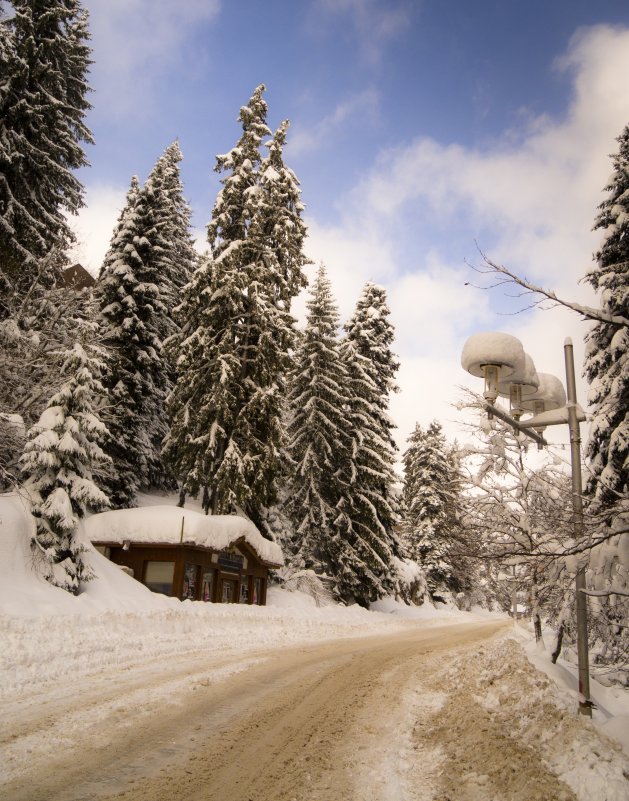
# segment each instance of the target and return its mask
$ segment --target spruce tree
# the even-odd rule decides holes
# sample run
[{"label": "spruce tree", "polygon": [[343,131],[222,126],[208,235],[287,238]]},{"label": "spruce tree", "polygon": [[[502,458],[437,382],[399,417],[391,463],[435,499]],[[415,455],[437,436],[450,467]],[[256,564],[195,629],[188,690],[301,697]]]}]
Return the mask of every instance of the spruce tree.
[{"label": "spruce tree", "polygon": [[[585,374],[591,385],[590,398],[592,421],[587,449],[591,474],[587,488],[588,493],[605,509],[621,497],[626,498],[629,490],[629,333],[626,326],[610,321],[595,322],[586,339]],[[629,124],[618,138],[619,152],[613,157],[614,171],[606,188],[609,195],[600,205],[594,228],[604,230],[604,241],[595,256],[598,265],[587,274],[586,279],[600,294],[601,311],[610,316],[629,317],[629,295],[627,288],[629,281]]]},{"label": "spruce tree", "polygon": [[349,457],[343,466],[342,475],[347,491],[340,509],[342,513],[339,522],[344,538],[351,548],[351,569],[343,586],[345,597],[353,597],[358,603],[365,605],[385,595],[395,593],[397,576],[393,558],[403,558],[404,552],[395,530],[398,519],[394,488],[396,480],[394,469],[395,458],[388,429],[382,425],[381,394],[372,377],[370,360],[359,353],[353,341],[346,337],[341,346],[341,359],[348,375],[344,418],[351,441]]},{"label": "spruce tree", "polygon": [[381,404],[385,410],[388,406],[388,399],[391,392],[397,391],[395,377],[400,365],[398,360],[391,348],[395,335],[394,328],[389,318],[390,313],[384,288],[369,281],[364,287],[351,319],[344,326],[348,339],[354,343],[358,353],[369,360],[366,366],[370,375],[380,392]]},{"label": "spruce tree", "polygon": [[408,447],[403,456],[404,472],[404,513],[403,526],[407,547],[411,557],[421,564],[425,571],[429,592],[433,594],[448,590],[460,590],[454,575],[451,552],[458,528],[455,501],[457,493],[455,465],[439,423],[434,421],[424,430],[418,423],[408,440]]},{"label": "spruce tree", "polygon": [[190,231],[191,209],[183,194],[183,186],[180,175],[179,164],[183,158],[179,144],[177,140],[169,145],[154,166],[143,187],[152,212],[151,227],[146,234],[153,244],[153,257],[160,280],[162,300],[166,309],[161,321],[160,337],[164,340],[179,330],[173,319],[173,310],[182,301],[182,289],[189,281],[198,264],[198,258]]},{"label": "spruce tree", "polygon": [[[389,318],[390,313],[384,288],[368,282],[365,286],[359,298],[353,315],[344,326],[347,336],[347,340],[361,359],[360,364],[373,387],[367,391],[371,424],[377,434],[386,444],[382,452],[384,458],[393,464],[398,450],[392,435],[394,424],[388,414],[389,410],[390,393],[398,390],[395,380],[399,362],[391,349],[395,334],[393,326]],[[388,478],[380,488],[381,494],[395,511],[399,511],[395,494],[392,489],[395,479]],[[397,546],[393,549],[399,555]]]},{"label": "spruce tree", "polygon": [[47,287],[53,285],[57,274],[53,268],[59,260],[44,262],[43,258],[54,251],[61,255],[74,238],[66,217],[66,212],[75,213],[83,204],[83,188],[72,171],[88,164],[81,143],[92,143],[92,136],[83,121],[90,105],[86,99],[90,50],[88,46],[87,15],[77,0],[12,0],[14,15],[0,21],[0,66],[3,80],[0,89],[0,319],[7,316],[36,281]]},{"label": "spruce tree", "polygon": [[391,349],[394,333],[384,289],[370,282],[365,285],[359,298],[353,315],[345,325],[346,337],[342,347],[343,360],[349,375],[350,396],[348,406],[354,440],[350,474],[352,478],[352,493],[348,501],[347,510],[358,540],[367,544],[367,564],[371,563],[371,582],[374,588],[369,600],[395,590],[397,579],[393,561],[404,558],[405,552],[396,531],[399,515],[399,504],[395,489],[397,478],[394,471],[397,448],[392,436],[393,425],[388,414],[390,392],[396,391],[395,377],[399,364]]},{"label": "spruce tree", "polygon": [[[275,500],[284,434],[282,420],[286,380],[295,333],[290,308],[292,300],[304,283],[302,267],[306,261],[302,248],[305,234],[297,180],[281,159],[287,124],[283,124],[272,138],[266,122],[267,106],[262,97],[264,86],[259,86],[239,114],[243,134],[231,152],[217,157],[216,171],[226,173],[207,228],[212,257],[201,265],[186,288],[178,313],[182,332],[169,346],[178,354],[178,382],[171,398],[172,426],[165,451],[183,480],[183,493],[203,493],[204,510],[223,513],[242,510],[259,526],[262,521],[261,510]],[[269,156],[262,158],[260,147],[269,136]]]},{"label": "spruce tree", "polygon": [[77,536],[78,522],[89,511],[100,511],[108,506],[108,499],[93,481],[93,472],[107,461],[100,444],[108,433],[96,412],[97,398],[102,389],[97,377],[103,365],[97,356],[90,353],[77,342],[65,356],[62,372],[65,382],[60,391],[51,398],[39,421],[29,432],[21,464],[33,502],[33,514],[36,520],[36,528],[32,543],[35,555],[43,565],[45,578],[53,584],[75,594],[79,594],[81,582],[91,579],[91,573],[84,563],[82,555],[84,549]]},{"label": "spruce tree", "polygon": [[339,501],[348,495],[342,483],[342,465],[349,459],[351,442],[345,419],[347,398],[347,374],[340,359],[338,335],[338,311],[325,270],[321,264],[311,290],[306,325],[296,352],[290,384],[289,403],[288,453],[290,458],[290,474],[287,511],[293,525],[293,536],[289,546],[294,555],[293,561],[297,567],[309,569],[336,579],[339,571],[340,542],[337,522]]},{"label": "spruce tree", "polygon": [[102,341],[109,353],[102,380],[109,397],[109,409],[105,418],[111,434],[106,450],[112,461],[112,472],[104,481],[114,509],[134,506],[138,489],[161,485],[163,479],[163,469],[156,439],[165,435],[165,400],[168,387],[168,379],[163,360],[161,335],[166,308],[163,301],[154,244],[149,237],[152,225],[152,209],[149,195],[141,189],[134,178],[102,268],[94,293],[99,310]]},{"label": "spruce tree", "polygon": [[169,431],[166,399],[172,390],[175,382],[177,354],[166,347],[168,338],[178,335],[179,327],[175,320],[175,309],[182,300],[183,287],[188,283],[199,262],[190,231],[191,210],[183,194],[183,186],[180,176],[179,163],[183,158],[178,142],[174,141],[164,152],[155,165],[142,189],[148,212],[144,237],[151,243],[150,252],[146,256],[145,268],[149,269],[159,292],[160,305],[153,319],[153,327],[161,346],[154,354],[153,370],[155,381],[162,388],[147,407],[146,434],[151,445],[152,456],[146,483],[153,488],[170,489],[176,487],[176,480],[162,458],[163,442]]}]

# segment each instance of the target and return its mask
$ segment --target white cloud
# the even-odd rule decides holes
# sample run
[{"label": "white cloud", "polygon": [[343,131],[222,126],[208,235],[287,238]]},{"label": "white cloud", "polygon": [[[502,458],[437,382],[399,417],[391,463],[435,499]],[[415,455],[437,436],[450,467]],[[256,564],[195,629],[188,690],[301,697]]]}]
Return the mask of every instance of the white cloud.
[{"label": "white cloud", "polygon": [[358,39],[362,56],[367,61],[372,64],[377,64],[381,61],[384,50],[389,43],[405,30],[409,19],[409,8],[407,4],[393,3],[381,0],[317,0],[317,7],[327,15],[344,15],[348,17]]},{"label": "white cloud", "polygon": [[491,324],[492,316],[489,310],[490,298],[486,293],[476,294],[465,286],[466,272],[463,268],[454,268],[442,262],[433,254],[428,254],[424,269],[406,274],[396,279],[387,294],[397,334],[397,346],[401,353],[410,354],[437,359],[448,355],[456,348],[470,326],[481,327]]},{"label": "white cloud", "polygon": [[519,134],[519,141],[513,144],[512,132],[492,150],[473,150],[456,145],[445,147],[431,139],[420,138],[407,147],[382,154],[378,165],[355,191],[354,208],[367,205],[374,219],[392,219],[410,208],[427,208],[435,216],[448,218],[471,231],[492,230],[492,254],[537,279],[545,279],[565,291],[589,266],[591,253],[601,236],[590,231],[605,179],[612,168],[607,154],[617,149],[614,140],[629,119],[629,90],[623,76],[629,73],[629,31],[602,27],[579,32],[567,56],[559,61],[561,68],[575,71],[575,93],[565,120],[553,121],[548,116],[535,120]]},{"label": "white cloud", "polygon": [[221,0],[185,0],[176,4],[169,0],[86,0],[85,4],[89,11],[94,63],[92,69],[93,83],[100,96],[98,101],[100,108],[109,105],[111,113],[124,114],[132,110],[136,113],[142,105],[150,105],[159,79],[174,61],[182,57],[181,45],[200,23],[213,21],[219,14]]},{"label": "white cloud", "polygon": [[116,222],[125,203],[127,188],[117,187],[106,185],[95,185],[86,189],[86,207],[80,210],[78,215],[69,218],[69,222],[76,235],[77,241],[71,255],[72,259],[79,262],[90,272],[96,276],[99,271],[110,242]]},{"label": "white cloud", "polygon": [[[422,136],[407,146],[382,153],[373,168],[338,207],[344,216],[331,228],[315,224],[309,253],[327,264],[342,310],[352,307],[364,281],[371,278],[385,284],[398,332],[397,346],[402,362],[399,381],[402,391],[394,400],[392,410],[404,440],[416,420],[452,420],[452,385],[470,383],[459,365],[460,350],[467,336],[477,330],[500,329],[520,335],[541,372],[554,372],[563,379],[563,340],[568,334],[574,338],[577,370],[580,374],[584,326],[574,314],[558,310],[500,317],[493,314],[507,307],[501,292],[485,292],[462,286],[466,281],[479,282],[479,277],[460,263],[452,263],[449,236],[468,240],[466,255],[475,253],[475,238],[491,257],[572,299],[593,301],[589,288],[578,282],[592,265],[591,255],[600,241],[600,233],[590,231],[612,165],[608,155],[618,149],[615,140],[629,119],[629,88],[624,78],[629,72],[629,30],[602,26],[580,31],[556,68],[572,71],[575,89],[564,119],[553,119],[547,115],[530,121],[520,131],[506,131],[503,139],[490,149],[473,149],[458,145],[445,146]],[[585,405],[585,384],[579,383],[580,400]]]},{"label": "white cloud", "polygon": [[328,140],[332,137],[338,137],[339,133],[356,119],[362,120],[366,117],[374,119],[378,116],[379,100],[377,92],[371,88],[352,96],[337,105],[333,112],[316,123],[307,127],[303,126],[295,126],[291,130],[287,145],[287,153],[290,158],[318,149]]}]

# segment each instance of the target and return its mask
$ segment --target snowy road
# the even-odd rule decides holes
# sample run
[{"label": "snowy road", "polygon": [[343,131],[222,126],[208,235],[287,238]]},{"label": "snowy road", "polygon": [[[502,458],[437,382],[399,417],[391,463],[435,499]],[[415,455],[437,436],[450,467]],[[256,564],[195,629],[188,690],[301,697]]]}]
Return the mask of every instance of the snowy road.
[{"label": "snowy road", "polygon": [[404,632],[228,656],[208,660],[207,652],[160,660],[118,672],[111,669],[30,705],[9,705],[3,721],[2,748],[11,769],[0,791],[4,801],[69,801],[116,798],[128,801],[164,801],[175,798],[222,799],[229,801],[422,801],[567,800],[578,798],[556,774],[566,770],[563,762],[554,773],[552,749],[542,745],[554,725],[562,731],[562,759],[576,723],[548,704],[541,721],[526,718],[543,678],[521,667],[522,658],[511,653],[515,642],[493,637],[509,624],[494,621],[430,627],[408,627]]}]

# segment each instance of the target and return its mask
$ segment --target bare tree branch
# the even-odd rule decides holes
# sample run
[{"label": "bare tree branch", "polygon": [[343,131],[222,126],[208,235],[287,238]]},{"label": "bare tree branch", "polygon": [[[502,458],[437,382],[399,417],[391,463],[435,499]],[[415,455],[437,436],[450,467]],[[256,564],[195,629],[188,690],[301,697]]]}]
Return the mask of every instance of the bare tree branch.
[{"label": "bare tree branch", "polygon": [[[522,278],[508,268],[493,262],[479,247],[479,252],[483,259],[484,267],[477,267],[468,263],[473,270],[481,275],[502,276],[487,288],[493,288],[513,284],[522,288],[523,292],[516,296],[520,297],[527,294],[541,296],[528,307],[539,306],[545,301],[549,301],[554,305],[562,306],[577,313],[587,320],[609,323],[622,327],[629,327],[629,319],[621,315],[608,314],[601,309],[584,305],[558,297],[554,291],[543,288],[529,281],[526,277]],[[475,286],[475,285],[468,282],[468,285]]]}]

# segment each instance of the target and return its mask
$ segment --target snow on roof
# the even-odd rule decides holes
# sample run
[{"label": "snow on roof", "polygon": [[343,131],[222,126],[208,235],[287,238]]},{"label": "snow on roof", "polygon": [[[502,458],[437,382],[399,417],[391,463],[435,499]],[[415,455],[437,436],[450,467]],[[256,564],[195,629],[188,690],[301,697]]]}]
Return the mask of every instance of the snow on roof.
[{"label": "snow on roof", "polygon": [[108,511],[93,515],[84,521],[84,530],[91,541],[122,544],[125,539],[135,543],[170,544],[184,543],[219,550],[223,550],[242,538],[265,564],[280,566],[284,561],[281,549],[277,544],[265,539],[251,521],[237,515],[206,515],[190,509],[164,505]]}]

